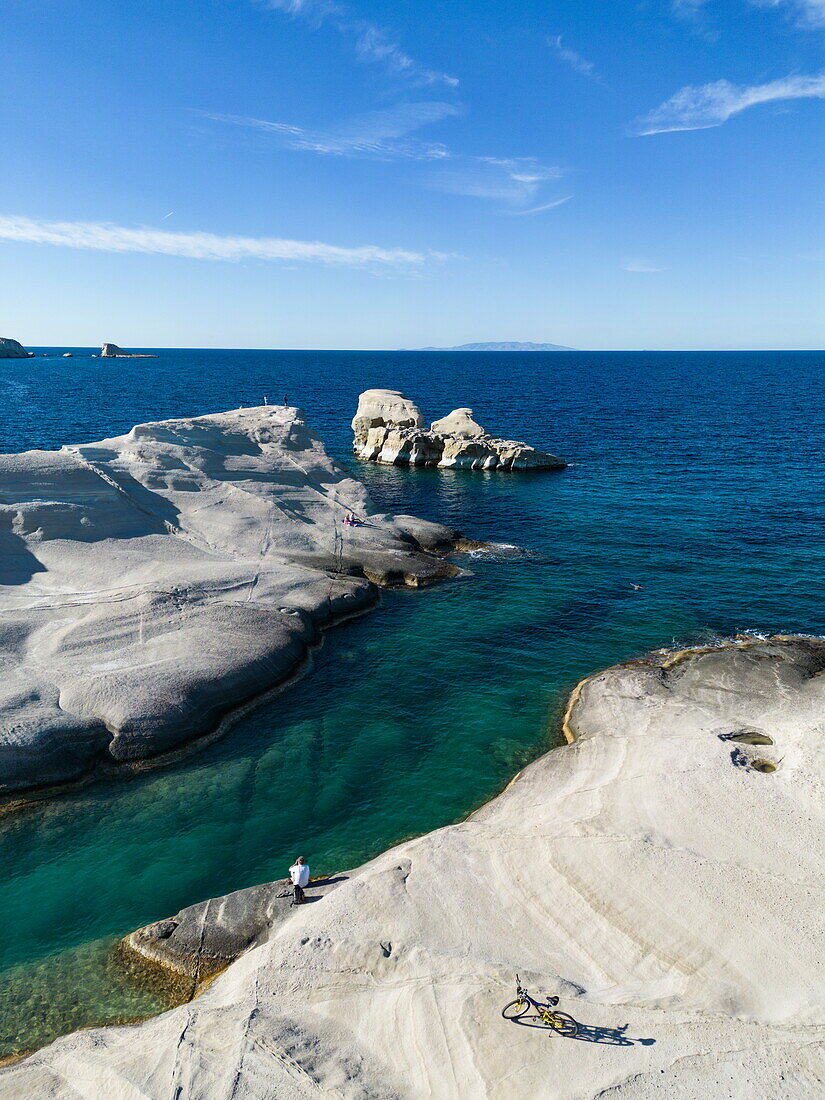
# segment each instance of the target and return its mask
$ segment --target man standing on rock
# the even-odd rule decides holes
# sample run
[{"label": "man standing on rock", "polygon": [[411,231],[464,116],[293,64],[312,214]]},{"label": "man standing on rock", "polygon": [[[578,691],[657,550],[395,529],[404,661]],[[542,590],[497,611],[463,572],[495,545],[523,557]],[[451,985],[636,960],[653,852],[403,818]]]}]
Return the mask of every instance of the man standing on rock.
[{"label": "man standing on rock", "polygon": [[305,901],[304,889],[309,883],[310,874],[308,865],[306,864],[303,856],[299,856],[296,861],[290,868],[290,878],[294,888],[294,899],[293,904],[300,904]]}]

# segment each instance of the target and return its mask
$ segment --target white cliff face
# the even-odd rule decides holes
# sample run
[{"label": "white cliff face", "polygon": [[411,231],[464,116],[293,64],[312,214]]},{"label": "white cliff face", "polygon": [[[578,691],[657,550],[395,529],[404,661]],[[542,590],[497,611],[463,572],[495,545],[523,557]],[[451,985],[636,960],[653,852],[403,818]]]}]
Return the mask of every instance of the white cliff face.
[{"label": "white cliff face", "polygon": [[351,426],[356,435],[377,426],[392,425],[400,427],[423,427],[423,418],[416,404],[398,391],[375,389],[360,394],[358,408]]},{"label": "white cliff face", "polygon": [[[0,792],[72,779],[96,765],[121,763],[155,755],[211,731],[226,711],[288,677],[303,661],[323,626],[376,602],[376,584],[424,584],[458,571],[426,550],[448,546],[453,531],[412,518],[376,515],[364,488],[331,460],[298,409],[266,407],[136,426],[126,435],[96,443],[0,457]],[[347,527],[341,523],[349,510],[369,519],[363,527]]]},{"label": "white cliff face", "polygon": [[0,358],[26,358],[30,357],[30,353],[16,340],[9,338],[0,338]]},{"label": "white cliff face", "polygon": [[[825,1027],[822,724],[825,707],[825,650],[822,643],[779,639],[638,661],[594,676],[574,692],[565,723],[574,743],[550,752],[521,773],[502,795],[463,822],[400,845],[369,863],[307,890],[318,902],[291,910],[280,886],[254,888],[198,907],[143,933],[156,956],[185,969],[202,949],[215,961],[246,952],[192,1002],[138,1026],[85,1031],[64,1038],[0,1074],[3,1100],[82,1095],[87,1098],[250,1097],[494,1098],[531,1097],[699,1100],[710,1098],[808,1100],[822,1091]],[[576,1042],[500,1018],[518,973],[534,995],[556,994],[582,1027]]]},{"label": "white cliff face", "polygon": [[369,390],[360,395],[358,410],[352,422],[355,454],[360,458],[385,464],[500,470],[533,469],[561,469],[567,465],[564,460],[520,442],[505,440],[490,435],[472,419],[472,410],[467,408],[457,409],[433,424],[428,432],[423,427],[423,419],[417,405],[398,391]]}]

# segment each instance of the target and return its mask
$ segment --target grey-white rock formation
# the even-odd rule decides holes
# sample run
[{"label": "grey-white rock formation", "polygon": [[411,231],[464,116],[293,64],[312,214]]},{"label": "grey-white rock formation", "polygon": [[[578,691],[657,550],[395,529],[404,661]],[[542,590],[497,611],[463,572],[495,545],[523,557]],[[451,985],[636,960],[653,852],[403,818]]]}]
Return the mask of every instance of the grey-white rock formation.
[{"label": "grey-white rock formation", "polygon": [[100,357],[135,358],[156,358],[155,354],[125,352],[118,345],[111,343],[104,343],[101,348]]},{"label": "grey-white rock formation", "polygon": [[[278,885],[246,891],[185,911],[142,937],[172,965],[202,953],[207,967],[249,948],[195,1000],[139,1026],[97,1029],[67,1036],[0,1074],[3,1100],[62,1098],[166,1100],[177,1096],[293,1100],[328,1096],[453,1100],[520,1097],[638,1100],[807,1100],[821,1094],[825,1072],[825,994],[822,741],[825,706],[825,650],[821,642],[780,640],[652,658],[596,674],[574,691],[565,722],[574,743],[552,751],[522,772],[503,794],[463,822],[399,845],[355,871],[319,887],[317,903],[287,910]],[[582,1025],[578,1042],[502,1019],[500,1010],[513,996],[516,971],[534,995],[555,994]]]},{"label": "grey-white rock formation", "polygon": [[[458,570],[429,551],[448,548],[455,531],[409,517],[377,514],[363,487],[328,457],[320,439],[309,429],[299,409],[265,407],[137,426],[121,437],[61,449],[0,456],[0,791],[69,780],[98,764],[132,761],[161,753],[208,732],[229,709],[285,679],[301,665],[323,626],[376,602],[376,584],[425,584]],[[348,527],[341,522],[350,510],[368,519],[364,526]]]},{"label": "grey-white rock formation", "polygon": [[26,358],[30,357],[32,353],[30,353],[16,340],[9,338],[0,338],[0,358]]},{"label": "grey-white rock formation", "polygon": [[440,435],[451,435],[466,439],[476,439],[481,438],[486,434],[484,430],[473,418],[473,410],[468,408],[461,408],[454,411],[439,420],[434,421],[431,425],[431,432]]},{"label": "grey-white rock formation", "polygon": [[521,442],[502,439],[488,434],[472,419],[472,409],[457,409],[433,423],[429,432],[423,428],[423,418],[416,404],[398,391],[371,389],[361,394],[357,411],[352,423],[355,453],[359,458],[386,464],[496,470],[561,469],[567,465],[565,460]]}]

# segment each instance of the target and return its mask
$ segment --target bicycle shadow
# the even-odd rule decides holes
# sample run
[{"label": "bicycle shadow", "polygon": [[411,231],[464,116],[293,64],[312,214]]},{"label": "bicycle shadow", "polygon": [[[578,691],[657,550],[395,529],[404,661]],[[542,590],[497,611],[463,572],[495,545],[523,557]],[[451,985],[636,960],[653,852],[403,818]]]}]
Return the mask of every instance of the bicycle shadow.
[{"label": "bicycle shadow", "polygon": [[[584,1024],[578,1021],[578,1033],[574,1036],[565,1036],[576,1041],[618,1046],[652,1045],[657,1041],[653,1038],[639,1038],[628,1036],[626,1032],[629,1024],[613,1028]],[[535,1017],[517,1019],[510,1021],[520,1026],[535,1028],[549,1032],[558,1033],[554,1027]]]}]

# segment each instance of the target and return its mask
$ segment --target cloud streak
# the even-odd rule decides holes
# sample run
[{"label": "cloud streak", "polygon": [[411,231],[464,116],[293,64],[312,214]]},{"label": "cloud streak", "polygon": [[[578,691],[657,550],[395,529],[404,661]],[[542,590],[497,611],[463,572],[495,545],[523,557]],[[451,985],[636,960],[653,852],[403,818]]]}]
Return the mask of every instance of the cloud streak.
[{"label": "cloud streak", "polygon": [[564,174],[560,168],[542,164],[532,157],[503,158],[484,156],[451,156],[448,163],[441,166],[439,171],[430,175],[429,186],[437,190],[469,197],[490,199],[505,202],[515,207],[524,205],[534,200],[545,182],[559,179]]},{"label": "cloud streak", "polygon": [[652,112],[638,121],[634,130],[641,136],[669,132],[701,129],[719,126],[735,115],[749,108],[760,104],[804,98],[825,98],[825,73],[812,76],[790,76],[760,85],[752,86],[735,85],[726,80],[721,80],[701,86],[686,86]]},{"label": "cloud streak", "polygon": [[575,71],[582,75],[598,79],[598,75],[594,64],[569,47],[565,47],[562,43],[562,35],[548,37],[548,44],[558,57]]},{"label": "cloud streak", "polygon": [[[224,114],[204,114],[206,118],[221,123],[249,128],[273,137],[290,148],[326,156],[336,156],[388,161],[407,159],[431,163],[433,170],[423,182],[430,188],[450,193],[505,202],[515,207],[534,202],[545,182],[558,179],[564,174],[560,168],[541,164],[535,157],[506,158],[456,153],[442,143],[425,142],[408,136],[413,130],[445,118],[462,114],[462,107],[436,101],[400,104],[394,107],[357,116],[329,130],[312,130],[284,123]],[[566,199],[540,207],[548,209]]]},{"label": "cloud streak", "polygon": [[825,0],[748,0],[755,6],[766,8],[789,8],[796,12],[799,21],[803,26],[818,27],[825,26]]},{"label": "cloud streak", "polygon": [[442,83],[450,87],[457,87],[460,81],[454,76],[425,67],[404,52],[385,29],[358,16],[349,6],[334,0],[254,0],[259,6],[271,10],[283,12],[292,18],[304,20],[314,27],[328,24],[344,37],[352,41],[356,55],[361,61],[381,63],[391,72],[409,79],[415,83],[429,85]]},{"label": "cloud streak", "polygon": [[[787,10],[796,15],[797,22],[801,27],[814,28],[825,26],[825,0],[747,0],[750,6],[765,9],[774,9]],[[709,0],[672,0],[672,8],[677,15],[683,15],[689,17],[695,17],[709,6]]]},{"label": "cloud streak", "polygon": [[574,196],[570,194],[559,199],[536,206],[528,209],[512,210],[506,212],[514,215],[528,215],[540,213],[562,205],[571,200]]},{"label": "cloud streak", "polygon": [[303,261],[330,265],[363,267],[373,265],[419,267],[429,258],[444,259],[444,255],[435,253],[426,254],[399,249],[387,249],[375,246],[344,247],[321,242],[262,237],[223,236],[205,232],[171,232],[151,227],[128,228],[109,223],[40,221],[23,217],[0,216],[0,240],[118,253],[158,254],[202,260],[238,261],[248,259],[264,261]]},{"label": "cloud streak", "polygon": [[407,138],[408,134],[424,126],[462,113],[460,106],[436,101],[399,104],[391,108],[364,113],[328,130],[312,130],[285,123],[228,114],[204,114],[210,120],[251,129],[274,136],[290,148],[326,155],[358,157],[386,160],[400,158],[431,160],[450,155],[443,145]]}]

